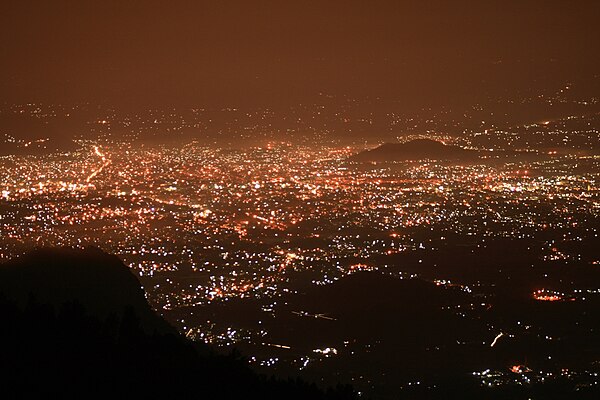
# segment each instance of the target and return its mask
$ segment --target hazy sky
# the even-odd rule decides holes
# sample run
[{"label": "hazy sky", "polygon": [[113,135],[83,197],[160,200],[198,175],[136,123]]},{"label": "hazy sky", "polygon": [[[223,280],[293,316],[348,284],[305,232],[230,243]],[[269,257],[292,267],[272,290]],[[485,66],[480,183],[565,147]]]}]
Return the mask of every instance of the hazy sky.
[{"label": "hazy sky", "polygon": [[456,98],[523,89],[568,80],[584,79],[597,73],[599,65],[600,1],[375,1],[166,1],[44,1],[9,0],[0,2],[0,87],[2,100],[96,101],[169,104],[258,104],[311,99],[318,93],[381,96],[387,98],[433,98],[450,102]]}]

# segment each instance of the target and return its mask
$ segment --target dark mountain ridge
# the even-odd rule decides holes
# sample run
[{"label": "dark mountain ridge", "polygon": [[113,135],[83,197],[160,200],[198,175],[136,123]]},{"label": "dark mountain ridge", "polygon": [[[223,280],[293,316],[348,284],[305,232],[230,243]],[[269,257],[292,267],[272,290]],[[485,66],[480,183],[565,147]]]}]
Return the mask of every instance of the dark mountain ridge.
[{"label": "dark mountain ridge", "polygon": [[3,327],[0,331],[0,384],[4,398],[139,398],[151,399],[164,398],[281,399],[356,399],[354,391],[348,386],[339,386],[326,392],[301,380],[268,379],[253,372],[238,354],[218,355],[205,345],[187,341],[149,308],[138,281],[118,258],[93,248],[84,250],[60,249],[41,249],[0,265],[0,315]]},{"label": "dark mountain ridge", "polygon": [[67,303],[77,301],[91,314],[102,320],[113,314],[120,318],[129,307],[139,316],[142,328],[147,332],[172,333],[176,332],[170,325],[151,310],[147,302],[139,281],[121,261],[118,257],[106,253],[96,248],[88,248],[84,251],[64,248],[60,249],[43,248],[33,251],[0,266],[0,292],[22,308],[32,299],[41,304],[49,305],[56,309]]}]

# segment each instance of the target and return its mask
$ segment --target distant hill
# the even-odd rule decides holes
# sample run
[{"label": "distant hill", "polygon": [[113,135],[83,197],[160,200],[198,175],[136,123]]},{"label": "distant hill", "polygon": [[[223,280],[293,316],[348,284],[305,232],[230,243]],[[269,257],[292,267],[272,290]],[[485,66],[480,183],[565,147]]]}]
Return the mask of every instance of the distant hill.
[{"label": "distant hill", "polygon": [[209,398],[232,399],[356,399],[355,392],[348,386],[339,386],[326,392],[301,380],[268,379],[253,372],[239,355],[224,356],[216,354],[205,345],[187,341],[149,308],[138,281],[118,258],[93,248],[88,250],[44,249],[35,251],[0,266],[0,376],[3,398],[37,399],[54,398],[205,399]]},{"label": "distant hill", "polygon": [[22,141],[16,142],[12,142],[6,141],[6,137],[0,136],[0,156],[42,156],[57,153],[67,153],[79,150],[81,147],[71,140],[45,139],[26,142]]},{"label": "distant hill", "polygon": [[404,143],[387,143],[373,149],[364,151],[350,157],[348,161],[361,162],[384,162],[422,160],[472,160],[478,158],[479,152],[475,150],[467,150],[457,146],[447,145],[441,142],[428,139],[419,139]]},{"label": "distant hill", "polygon": [[17,113],[0,113],[0,156],[13,155],[42,155],[75,151],[81,147],[68,137],[73,137],[67,133],[81,130],[80,124],[75,124],[70,119],[54,120],[44,120],[28,115],[24,115]]}]

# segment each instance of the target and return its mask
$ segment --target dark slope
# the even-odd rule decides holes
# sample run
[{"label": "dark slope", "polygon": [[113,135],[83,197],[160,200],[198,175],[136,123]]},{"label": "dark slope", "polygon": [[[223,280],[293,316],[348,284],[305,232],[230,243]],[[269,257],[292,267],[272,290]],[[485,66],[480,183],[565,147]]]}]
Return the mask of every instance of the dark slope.
[{"label": "dark slope", "polygon": [[[301,292],[284,296],[271,305],[273,313],[261,311],[263,305],[255,303],[253,308],[247,302],[235,301],[194,310],[194,315],[206,320],[225,324],[246,317],[246,324],[238,327],[252,330],[263,329],[267,333],[257,341],[242,348],[257,356],[266,349],[260,342],[288,346],[282,349],[269,348],[264,354],[275,354],[283,360],[311,357],[320,361],[310,361],[302,370],[301,375],[309,380],[323,379],[327,382],[353,382],[357,389],[376,399],[397,399],[405,382],[426,378],[434,380],[456,378],[476,386],[476,382],[468,382],[468,372],[480,368],[478,357],[486,349],[481,346],[458,346],[457,341],[480,342],[480,338],[488,336],[484,325],[477,321],[459,317],[445,308],[470,302],[470,296],[459,289],[439,287],[432,283],[417,279],[401,279],[376,272],[361,272],[343,278],[330,285],[311,285]],[[336,348],[335,356],[323,357],[316,354],[314,349]],[[277,368],[287,368],[282,361]],[[261,325],[252,325],[252,321],[259,321]],[[457,370],[457,364],[464,364]],[[362,376],[369,378],[356,379]]]},{"label": "dark slope", "polygon": [[[483,386],[472,373],[489,369],[508,375],[512,365],[524,363],[536,370],[560,371],[561,367],[572,369],[594,367],[598,356],[598,299],[584,302],[539,302],[531,299],[535,275],[550,273],[557,264],[543,270],[529,266],[538,258],[526,250],[531,244],[508,239],[493,247],[461,246],[454,250],[449,249],[408,252],[393,256],[381,256],[374,265],[396,265],[406,271],[433,279],[443,277],[458,282],[480,281],[493,292],[482,297],[481,287],[470,293],[459,286],[439,285],[420,279],[401,279],[376,272],[362,272],[344,277],[329,285],[311,285],[273,301],[235,300],[192,309],[198,321],[209,320],[221,326],[251,331],[265,330],[265,335],[251,343],[240,345],[247,354],[277,356],[281,360],[277,367],[280,371],[301,366],[301,357],[313,357],[302,370],[301,376],[309,380],[323,379],[327,382],[352,382],[355,387],[375,399],[524,399],[597,398],[599,387],[579,388],[576,381],[558,378],[530,385]],[[572,271],[562,276],[572,279],[576,276],[593,278],[597,273],[575,274],[572,264],[563,266]],[[336,348],[336,354],[325,358],[312,350]],[[495,347],[490,346],[498,332],[506,333]],[[521,328],[519,320],[533,324],[537,329]],[[549,341],[546,334],[565,339]],[[266,347],[265,344],[285,345],[285,348]],[[409,382],[422,382],[419,387],[407,386]],[[498,286],[486,286],[488,282],[497,282]],[[292,360],[289,368],[283,360]]]},{"label": "dark slope", "polygon": [[[351,275],[340,280],[329,286],[313,286],[303,295],[286,299],[286,305],[279,307],[281,311],[303,310],[311,314],[322,314],[335,318],[335,322],[311,318],[292,318],[289,324],[282,324],[279,329],[273,329],[272,335],[277,335],[282,330],[296,329],[300,331],[307,329],[314,324],[323,325],[313,330],[310,340],[318,339],[325,343],[333,341],[341,337],[350,336],[354,339],[368,341],[373,339],[409,343],[414,348],[417,344],[429,342],[439,343],[448,339],[451,343],[457,338],[448,336],[447,327],[454,327],[455,316],[442,311],[442,307],[466,302],[467,295],[457,290],[441,290],[433,284],[420,280],[404,280],[374,272],[365,272]],[[464,337],[477,331],[474,326],[463,323],[459,337]],[[288,335],[281,332],[281,340]]]},{"label": "dark slope", "polygon": [[437,141],[426,139],[418,139],[405,143],[386,143],[376,148],[359,153],[349,158],[349,161],[360,162],[382,162],[428,160],[473,160],[479,157],[479,151],[468,150],[455,146],[447,145]]},{"label": "dark slope", "polygon": [[161,333],[175,333],[174,329],[152,311],[148,305],[144,293],[138,280],[121,261],[117,256],[107,254],[97,248],[89,248],[84,251],[69,249],[51,249],[47,248],[33,251],[0,266],[0,293],[23,307],[31,297],[37,302],[58,308],[65,303],[77,301],[91,314],[103,320],[112,314],[118,317],[122,316],[126,309],[131,308],[140,319],[142,328],[149,333],[155,330]]},{"label": "dark slope", "polygon": [[53,250],[45,249],[22,257],[17,260],[0,266],[0,317],[2,324],[0,331],[0,382],[3,398],[115,398],[256,399],[354,399],[353,391],[346,386],[324,392],[302,381],[285,381],[261,377],[252,372],[239,356],[222,356],[214,354],[207,348],[187,341],[173,332],[147,305],[138,281],[119,260],[96,249],[80,250]]},{"label": "dark slope", "polygon": [[[468,304],[469,298],[465,293],[458,290],[440,288],[431,283],[416,279],[403,280],[377,273],[359,273],[343,278],[329,286],[313,287],[302,295],[289,299],[277,309],[285,323],[270,328],[269,339],[275,343],[286,343],[295,348],[315,348],[336,347],[339,353],[336,357],[329,358],[320,365],[314,363],[307,372],[307,376],[314,377],[329,371],[333,380],[333,372],[345,381],[354,376],[386,376],[385,380],[374,379],[370,393],[379,398],[394,398],[392,392],[399,391],[402,383],[425,376],[439,378],[445,376],[462,377],[457,368],[456,357],[465,365],[459,371],[479,368],[478,362],[467,352],[466,347],[457,345],[457,341],[475,342],[485,334],[483,326],[477,321],[462,319],[443,308],[460,304]],[[304,311],[311,315],[323,315],[334,320],[298,316],[294,311]],[[307,338],[300,332],[312,332]],[[479,349],[469,348],[471,352],[478,353]],[[384,389],[383,382],[389,382]],[[294,337],[294,341],[284,339]]]}]

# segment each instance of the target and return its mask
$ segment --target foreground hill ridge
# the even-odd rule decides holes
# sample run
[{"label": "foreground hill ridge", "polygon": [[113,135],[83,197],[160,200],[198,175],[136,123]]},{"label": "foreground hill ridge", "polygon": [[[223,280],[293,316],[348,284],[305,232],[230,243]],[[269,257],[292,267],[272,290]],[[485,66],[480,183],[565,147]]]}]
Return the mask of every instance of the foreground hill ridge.
[{"label": "foreground hill ridge", "polygon": [[23,307],[33,297],[38,303],[51,305],[56,308],[73,301],[80,303],[91,314],[104,320],[112,314],[120,318],[128,307],[136,313],[145,332],[175,333],[174,329],[151,309],[146,301],[145,294],[139,281],[117,256],[108,254],[95,247],[89,247],[83,250],[67,248],[40,248],[25,254],[0,266],[0,292]]},{"label": "foreground hill ridge", "polygon": [[108,396],[135,398],[206,398],[215,396],[226,399],[242,398],[255,399],[356,399],[355,392],[347,385],[325,391],[301,380],[268,379],[251,371],[243,359],[236,352],[228,356],[218,355],[205,345],[187,341],[149,307],[139,282],[119,258],[92,247],[81,250],[63,248],[57,249],[44,248],[36,250],[0,265],[0,317],[4,321],[0,335],[0,383],[7,398],[38,398],[49,395],[61,398],[104,398]]}]

